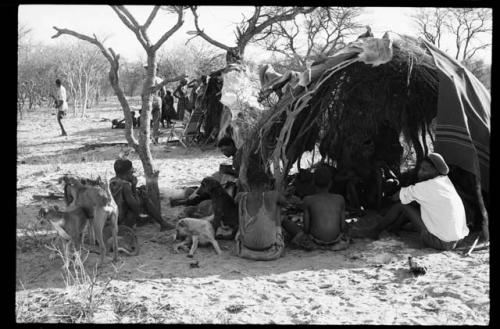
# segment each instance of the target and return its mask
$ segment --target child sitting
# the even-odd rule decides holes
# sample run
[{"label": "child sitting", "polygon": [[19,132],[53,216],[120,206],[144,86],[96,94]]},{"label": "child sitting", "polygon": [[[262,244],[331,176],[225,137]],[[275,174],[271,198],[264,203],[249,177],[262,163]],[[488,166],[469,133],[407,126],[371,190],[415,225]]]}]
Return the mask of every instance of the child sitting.
[{"label": "child sitting", "polygon": [[345,200],[341,195],[329,193],[331,182],[331,171],[326,167],[319,167],[314,173],[314,182],[316,186],[316,193],[312,195],[306,196],[303,200],[302,206],[304,213],[304,226],[302,231],[295,223],[290,220],[283,220],[283,227],[292,237],[292,244],[299,246],[306,250],[321,249],[324,247],[334,247],[327,249],[339,250],[345,248],[348,243],[344,241],[340,243],[347,229],[345,221]]},{"label": "child sitting", "polygon": [[276,191],[269,191],[269,179],[263,172],[257,172],[247,178],[251,192],[241,192],[237,194],[235,201],[239,203],[239,226],[236,238],[236,253],[239,257],[257,260],[273,260],[280,257],[284,249],[284,243],[281,226],[281,205],[285,205],[286,201],[282,195]]}]

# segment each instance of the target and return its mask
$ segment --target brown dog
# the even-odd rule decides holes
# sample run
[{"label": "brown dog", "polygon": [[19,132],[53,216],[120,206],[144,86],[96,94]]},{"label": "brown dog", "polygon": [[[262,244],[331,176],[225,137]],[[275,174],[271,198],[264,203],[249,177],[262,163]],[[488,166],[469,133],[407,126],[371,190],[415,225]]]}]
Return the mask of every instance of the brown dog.
[{"label": "brown dog", "polygon": [[101,257],[98,263],[99,267],[103,263],[106,252],[106,247],[103,236],[103,229],[108,220],[111,225],[111,229],[113,240],[114,261],[118,260],[118,208],[113,198],[109,189],[109,183],[105,183],[100,186],[95,186],[83,185],[80,180],[67,176],[63,178],[65,185],[65,190],[71,196],[72,200],[67,209],[67,213],[80,208],[90,216],[90,222],[99,245]]},{"label": "brown dog", "polygon": [[218,255],[222,254],[220,248],[215,238],[215,232],[211,222],[213,215],[208,217],[199,219],[197,218],[184,218],[179,220],[176,226],[176,231],[173,238],[174,241],[180,238],[184,241],[174,244],[174,251],[177,252],[179,248],[187,248],[190,243],[191,247],[189,251],[188,257],[193,257],[199,243],[201,245],[212,244]]}]

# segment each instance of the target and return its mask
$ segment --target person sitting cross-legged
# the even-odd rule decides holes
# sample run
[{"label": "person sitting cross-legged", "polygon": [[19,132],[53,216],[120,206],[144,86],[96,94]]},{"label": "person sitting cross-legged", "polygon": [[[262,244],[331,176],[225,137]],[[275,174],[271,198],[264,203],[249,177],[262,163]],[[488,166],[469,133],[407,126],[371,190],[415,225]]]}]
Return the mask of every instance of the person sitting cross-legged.
[{"label": "person sitting cross-legged", "polygon": [[134,229],[138,222],[145,221],[139,215],[145,213],[156,222],[160,224],[160,231],[169,230],[175,227],[163,220],[159,211],[148,197],[145,190],[145,186],[136,187],[137,183],[137,179],[134,174],[134,169],[130,160],[124,159],[117,159],[114,164],[114,168],[116,175],[110,181],[110,190],[117,205],[119,212],[118,224],[123,224]]},{"label": "person sitting cross-legged", "polygon": [[335,250],[345,249],[349,243],[345,238],[347,232],[347,228],[345,220],[345,200],[341,195],[329,193],[332,176],[330,169],[326,167],[320,167],[315,170],[314,175],[314,181],[316,188],[315,194],[304,197],[302,205],[304,213],[304,225],[302,231],[298,225],[289,219],[283,220],[283,226],[287,232],[292,237],[291,244],[306,250],[312,250],[325,248]]},{"label": "person sitting cross-legged", "polygon": [[256,260],[273,260],[278,258],[282,255],[284,248],[284,243],[281,224],[281,206],[288,204],[283,196],[277,191],[269,191],[269,185],[270,181],[265,173],[257,171],[249,174],[248,181],[250,192],[241,192],[236,195],[236,202],[238,202],[239,212],[238,210],[239,224],[237,234],[235,238],[236,242],[236,253],[239,257]]},{"label": "person sitting cross-legged", "polygon": [[[393,201],[402,201],[393,205],[379,222],[376,228],[379,233],[396,222],[402,215],[410,220],[420,233],[421,242],[426,246],[440,250],[450,250],[455,248],[460,240],[469,234],[469,230],[466,224],[464,205],[453,184],[447,176],[449,169],[443,157],[437,153],[430,153],[422,162],[417,172],[419,183],[401,188],[399,192],[393,195]],[[419,207],[413,207],[410,203],[414,202],[418,203]]]}]

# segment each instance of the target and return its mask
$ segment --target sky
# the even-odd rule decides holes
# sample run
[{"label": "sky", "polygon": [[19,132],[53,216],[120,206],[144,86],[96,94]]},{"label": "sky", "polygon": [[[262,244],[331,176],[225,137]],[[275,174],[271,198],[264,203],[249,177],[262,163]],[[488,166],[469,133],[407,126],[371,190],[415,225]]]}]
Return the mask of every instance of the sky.
[{"label": "sky", "polygon": [[[120,20],[111,7],[104,5],[19,5],[18,20],[19,24],[25,24],[32,29],[30,35],[31,41],[49,44],[63,43],[73,37],[63,35],[56,39],[50,39],[56,33],[52,26],[70,29],[80,33],[90,35],[95,33],[100,40],[106,37],[105,46],[112,47],[115,51],[128,60],[146,60],[145,52],[133,33]],[[248,18],[254,7],[248,6],[199,6],[199,25],[211,37],[229,46],[235,46],[234,24],[241,21],[243,12]],[[362,24],[370,25],[375,36],[381,37],[385,31],[392,31],[404,34],[415,35],[416,28],[410,17],[416,8],[406,7],[364,7],[364,13],[359,17]],[[174,25],[177,19],[176,15],[160,10],[148,31],[151,41],[155,42],[169,29]],[[185,32],[195,29],[192,14],[188,10],[185,15],[184,24],[162,47],[167,50],[185,43],[190,36]],[[249,45],[245,52],[245,56],[257,62],[265,61],[271,54],[256,46]],[[143,6],[126,6],[140,24],[144,23],[153,7],[145,5]],[[478,52],[478,56],[486,62],[491,64],[491,47],[486,51]],[[443,44],[443,50],[452,49],[452,45]],[[204,42],[199,36],[194,43]]]}]

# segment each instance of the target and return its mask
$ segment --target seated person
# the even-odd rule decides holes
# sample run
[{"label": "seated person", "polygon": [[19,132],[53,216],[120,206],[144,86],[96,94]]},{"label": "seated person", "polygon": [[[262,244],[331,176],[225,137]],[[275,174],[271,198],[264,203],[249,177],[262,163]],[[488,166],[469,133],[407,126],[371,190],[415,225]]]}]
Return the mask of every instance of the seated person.
[{"label": "seated person", "polygon": [[[417,173],[419,180],[416,184],[401,188],[399,192],[394,195],[395,200],[399,199],[401,202],[393,205],[378,224],[376,229],[380,232],[396,221],[401,216],[408,218],[420,233],[421,242],[425,245],[438,250],[449,250],[454,249],[459,241],[470,233],[467,227],[464,206],[454,186],[448,177],[449,168],[440,154],[430,153],[421,163]],[[414,201],[418,203],[421,209],[417,209],[408,204]]]},{"label": "seated person", "polygon": [[[237,150],[234,141],[229,137],[224,137],[219,141],[218,146],[223,154],[227,157],[233,157],[233,165],[227,165],[221,164],[218,171],[210,176],[220,182],[223,187],[227,190],[236,190],[236,183],[239,172],[239,170],[242,152],[237,152]],[[171,206],[186,205],[190,206],[199,204],[201,202],[208,199],[208,195],[198,195],[198,188],[191,195],[186,198],[180,199],[171,199]],[[227,192],[234,197],[235,192],[231,193]]]},{"label": "seated person", "polygon": [[[345,203],[344,199],[341,195],[329,193],[331,182],[331,170],[326,167],[319,167],[314,173],[314,180],[316,187],[316,192],[315,194],[304,197],[302,205],[304,213],[304,226],[302,231],[293,221],[287,219],[283,221],[283,226],[287,232],[292,236],[292,243],[308,250],[318,249],[322,246],[332,246],[340,242],[347,228],[345,220]],[[339,243],[336,249],[344,248],[347,243]]]},{"label": "seated person", "polygon": [[125,119],[120,120],[116,119],[113,119],[112,122],[112,129],[124,129],[125,127]]},{"label": "seated person", "polygon": [[250,192],[241,192],[237,194],[239,225],[236,237],[236,252],[239,257],[257,260],[273,260],[280,257],[284,249],[284,243],[281,224],[281,205],[286,205],[286,201],[282,195],[276,191],[269,191],[269,179],[263,172],[257,171],[248,177],[248,183],[250,188]]},{"label": "seated person", "polygon": [[118,207],[119,213],[118,223],[134,228],[138,222],[142,220],[139,215],[145,212],[153,220],[160,224],[160,230],[162,231],[174,228],[172,225],[164,221],[160,213],[148,197],[145,190],[145,186],[137,187],[137,179],[134,175],[134,169],[130,160],[117,159],[114,164],[114,168],[116,175],[110,181],[110,190]]},{"label": "seated person", "polygon": [[219,171],[221,174],[225,174],[233,176],[238,177],[240,167],[241,159],[242,152],[237,149],[234,142],[232,138],[228,137],[223,137],[218,143],[218,147],[223,154],[227,157],[232,157],[232,166],[221,166]]},{"label": "seated person", "polygon": [[373,142],[369,140],[363,144],[359,155],[355,156],[351,156],[349,150],[344,160],[342,168],[334,179],[338,185],[343,186],[350,206],[354,211],[353,215],[364,215],[366,208],[381,210],[382,204],[382,199],[387,192],[393,192],[395,187],[400,186],[396,176],[384,160],[377,160],[375,156]]}]

